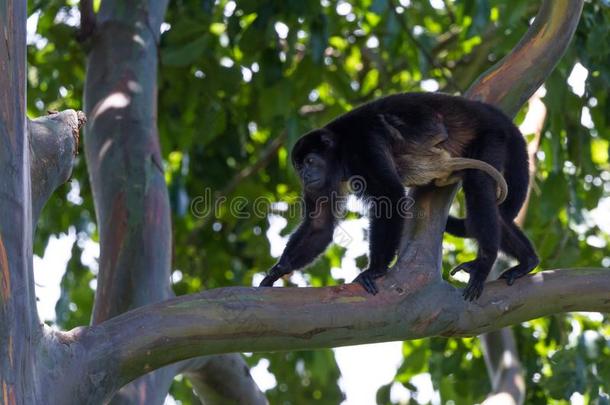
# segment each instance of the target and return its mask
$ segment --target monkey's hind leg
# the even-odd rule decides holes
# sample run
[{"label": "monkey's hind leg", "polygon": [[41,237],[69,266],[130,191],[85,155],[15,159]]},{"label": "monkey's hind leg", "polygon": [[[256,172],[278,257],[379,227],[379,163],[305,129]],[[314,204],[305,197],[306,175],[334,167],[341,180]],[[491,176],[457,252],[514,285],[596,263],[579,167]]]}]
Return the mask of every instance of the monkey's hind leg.
[{"label": "monkey's hind leg", "polygon": [[519,264],[515,265],[504,272],[499,278],[505,279],[508,285],[512,285],[516,279],[524,276],[531,272],[539,263],[539,259],[531,243],[522,230],[518,228],[516,224],[503,220],[502,233],[501,250],[518,260]]},{"label": "monkey's hind leg", "polygon": [[478,243],[478,253],[475,260],[461,264],[451,271],[451,276],[462,269],[470,274],[469,282],[463,293],[465,299],[471,301],[478,299],[482,293],[485,281],[497,256],[500,240],[500,220],[495,195],[495,185],[493,180],[486,174],[479,171],[470,171],[465,175],[463,184],[466,201],[467,212],[466,225],[467,233],[476,239]]},{"label": "monkey's hind leg", "polygon": [[366,291],[372,295],[376,295],[379,291],[376,285],[375,280],[379,278],[384,276],[387,272],[387,270],[381,270],[369,268],[358,275],[352,282],[361,284]]}]

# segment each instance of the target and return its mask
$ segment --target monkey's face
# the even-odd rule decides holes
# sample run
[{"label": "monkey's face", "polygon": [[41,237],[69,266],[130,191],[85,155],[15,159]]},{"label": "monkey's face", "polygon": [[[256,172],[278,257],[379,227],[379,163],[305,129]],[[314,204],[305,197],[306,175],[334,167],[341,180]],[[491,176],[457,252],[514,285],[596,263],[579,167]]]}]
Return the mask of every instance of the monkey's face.
[{"label": "monkey's face", "polygon": [[297,168],[300,177],[303,183],[303,186],[306,192],[311,193],[317,193],[323,190],[327,187],[328,169],[327,163],[323,157],[316,153],[309,153],[304,158],[302,162],[297,163]]},{"label": "monkey's face", "polygon": [[302,181],[305,192],[310,195],[319,195],[331,189],[333,176],[337,176],[333,172],[333,165],[337,159],[335,156],[335,148],[333,133],[325,129],[317,129],[303,136],[295,145],[292,152],[292,162]]}]

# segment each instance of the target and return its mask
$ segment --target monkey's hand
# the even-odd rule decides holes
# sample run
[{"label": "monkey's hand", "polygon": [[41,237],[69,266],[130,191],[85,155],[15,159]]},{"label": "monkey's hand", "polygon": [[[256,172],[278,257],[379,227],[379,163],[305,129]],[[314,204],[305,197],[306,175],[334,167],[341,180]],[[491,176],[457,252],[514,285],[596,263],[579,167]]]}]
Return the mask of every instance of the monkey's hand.
[{"label": "monkey's hand", "polygon": [[386,269],[382,270],[372,269],[370,268],[360,273],[353,282],[361,284],[366,291],[374,296],[378,293],[378,289],[374,280],[381,277],[386,274],[387,270]]},{"label": "monkey's hand", "polygon": [[269,287],[273,286],[274,282],[276,281],[284,275],[289,273],[292,271],[285,266],[278,263],[272,267],[267,274],[267,276],[263,279],[259,285],[259,287]]},{"label": "monkey's hand", "polygon": [[478,270],[479,263],[475,260],[463,263],[451,270],[450,275],[452,276],[461,270],[467,272],[470,276],[468,283],[462,294],[464,299],[471,302],[478,299],[481,295],[483,290],[486,277],[481,275],[486,273]]}]

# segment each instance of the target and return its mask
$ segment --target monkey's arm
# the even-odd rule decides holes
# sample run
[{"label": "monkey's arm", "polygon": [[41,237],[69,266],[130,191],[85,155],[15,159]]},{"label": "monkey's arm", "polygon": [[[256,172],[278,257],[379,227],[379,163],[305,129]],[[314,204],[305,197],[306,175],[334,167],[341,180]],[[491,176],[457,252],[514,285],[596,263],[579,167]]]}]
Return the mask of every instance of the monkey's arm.
[{"label": "monkey's arm", "polygon": [[360,283],[370,294],[376,294],[378,291],[374,280],[386,274],[387,270],[397,251],[400,241],[408,202],[405,198],[405,190],[392,162],[386,158],[387,154],[385,151],[379,151],[380,145],[368,147],[372,151],[377,151],[376,156],[372,158],[368,169],[369,171],[365,177],[366,183],[366,196],[370,202],[369,213],[370,224],[369,243],[369,267],[353,281]]},{"label": "monkey's arm", "polygon": [[315,260],[327,247],[332,240],[334,225],[334,219],[329,211],[324,208],[317,208],[323,211],[312,215],[312,211],[306,209],[305,219],[296,231],[290,236],[286,247],[282,255],[276,264],[270,270],[267,275],[260,284],[260,286],[272,286],[278,279],[294,270],[304,267]]}]

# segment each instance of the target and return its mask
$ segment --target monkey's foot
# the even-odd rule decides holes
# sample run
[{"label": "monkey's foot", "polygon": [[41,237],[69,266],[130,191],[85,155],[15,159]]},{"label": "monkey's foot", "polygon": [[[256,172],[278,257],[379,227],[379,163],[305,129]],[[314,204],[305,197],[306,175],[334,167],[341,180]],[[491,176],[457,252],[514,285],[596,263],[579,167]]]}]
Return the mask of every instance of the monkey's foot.
[{"label": "monkey's foot", "polygon": [[503,273],[499,278],[506,280],[508,286],[513,284],[515,280],[524,276],[528,274],[538,265],[539,261],[537,257],[534,257],[525,263],[521,263],[515,266],[510,268]]},{"label": "monkey's foot", "polygon": [[367,269],[358,275],[353,281],[354,283],[358,283],[362,285],[365,290],[372,295],[376,295],[378,292],[375,281],[374,280],[383,276],[386,272],[385,270],[381,271],[379,270]]},{"label": "monkey's foot", "polygon": [[472,275],[467,285],[462,294],[465,300],[469,301],[473,301],[478,299],[481,295],[483,291],[485,280],[480,278],[475,275],[474,278]]},{"label": "monkey's foot", "polygon": [[469,281],[462,294],[465,300],[469,301],[473,301],[477,299],[481,296],[483,290],[487,272],[480,269],[481,264],[475,260],[463,263],[455,267],[449,274],[452,276],[462,269],[470,275]]},{"label": "monkey's foot", "polygon": [[286,274],[290,274],[290,271],[286,271],[284,267],[276,263],[270,270],[266,276],[259,285],[259,287],[270,287],[280,278]]},{"label": "monkey's foot", "polygon": [[267,275],[261,282],[259,285],[259,287],[269,287],[273,286],[274,282],[280,277],[276,277],[271,275]]}]

